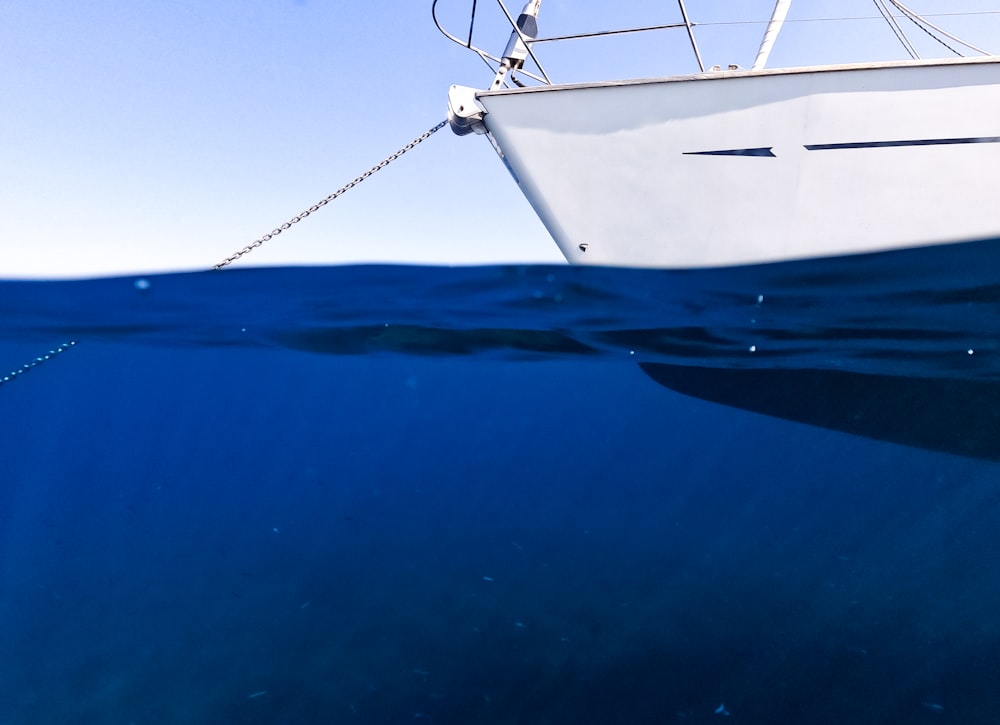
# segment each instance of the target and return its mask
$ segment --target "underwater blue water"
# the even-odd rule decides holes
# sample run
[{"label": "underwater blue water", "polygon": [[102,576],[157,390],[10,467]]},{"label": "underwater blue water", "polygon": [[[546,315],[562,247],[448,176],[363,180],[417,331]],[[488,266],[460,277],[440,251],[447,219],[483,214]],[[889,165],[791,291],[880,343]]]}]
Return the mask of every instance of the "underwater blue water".
[{"label": "underwater blue water", "polygon": [[[64,282],[0,282],[0,405],[0,723],[993,723],[1000,718],[1000,439],[992,426],[1000,342],[998,244],[986,242],[938,250],[727,270],[678,272],[540,267],[363,267],[245,270]],[[655,382],[639,364],[697,372],[707,395],[728,396],[715,374],[738,375],[766,405],[787,387],[821,410],[858,392],[842,376],[860,374],[867,385],[851,404],[864,436],[794,422],[689,397]]]}]

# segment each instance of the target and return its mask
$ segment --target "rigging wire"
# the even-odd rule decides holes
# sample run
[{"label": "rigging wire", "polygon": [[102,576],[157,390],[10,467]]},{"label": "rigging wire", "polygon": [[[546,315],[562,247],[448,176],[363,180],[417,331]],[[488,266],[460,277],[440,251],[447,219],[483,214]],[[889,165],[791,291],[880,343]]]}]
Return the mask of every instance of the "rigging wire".
[{"label": "rigging wire", "polygon": [[873,2],[881,14],[884,19],[912,59],[919,59],[919,55],[898,23],[895,18],[885,5],[885,0],[873,0]]},{"label": "rigging wire", "polygon": [[915,12],[898,0],[889,0],[889,2],[903,13],[915,24],[939,43],[961,57],[961,53],[950,46],[942,40],[939,36],[943,36],[977,53],[984,55],[991,55],[991,53],[969,43],[948,32],[927,20],[926,17]]},{"label": "rigging wire", "polygon": [[[884,20],[884,15],[875,16],[871,15],[862,16],[799,18],[788,18],[785,23],[841,22],[848,21],[877,20]],[[1000,15],[1000,11],[970,11],[966,12],[933,13],[920,16],[926,19],[930,17],[958,17]],[[768,20],[733,20],[731,21],[711,21],[695,23],[699,26],[755,25],[766,25]],[[983,51],[986,56],[990,54]],[[943,33],[939,28],[935,28]]]},{"label": "rigging wire", "polygon": [[958,57],[963,57],[961,52],[960,52],[948,44],[933,32],[922,24],[919,20],[907,15],[906,16],[909,20],[932,39],[944,47]]}]

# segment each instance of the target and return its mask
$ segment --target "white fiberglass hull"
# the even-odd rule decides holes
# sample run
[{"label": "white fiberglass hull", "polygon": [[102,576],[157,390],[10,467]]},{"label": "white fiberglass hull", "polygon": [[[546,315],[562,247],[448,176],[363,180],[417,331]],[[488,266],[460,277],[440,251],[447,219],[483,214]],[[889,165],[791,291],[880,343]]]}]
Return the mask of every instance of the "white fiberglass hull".
[{"label": "white fiberglass hull", "polygon": [[722,266],[871,252],[1000,236],[1000,206],[995,185],[1000,163],[1000,57],[969,60],[916,62],[788,70],[734,71],[658,80],[520,89],[478,94],[488,128],[522,190],[569,261],[576,263],[676,268]]}]

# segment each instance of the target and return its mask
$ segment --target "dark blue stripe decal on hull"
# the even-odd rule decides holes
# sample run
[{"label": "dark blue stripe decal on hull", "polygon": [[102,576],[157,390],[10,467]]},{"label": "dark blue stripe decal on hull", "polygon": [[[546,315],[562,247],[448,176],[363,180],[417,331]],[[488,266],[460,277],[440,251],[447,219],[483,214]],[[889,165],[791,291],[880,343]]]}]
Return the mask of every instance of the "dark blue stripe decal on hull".
[{"label": "dark blue stripe decal on hull", "polygon": [[698,155],[721,156],[738,156],[761,157],[776,157],[772,151],[772,147],[765,148],[756,148],[723,150],[710,151],[690,152],[683,152],[683,155]]},{"label": "dark blue stripe decal on hull", "polygon": [[806,149],[810,151],[823,150],[837,150],[850,149],[904,147],[920,146],[968,144],[993,143],[1000,143],[1000,137],[979,137],[932,139],[903,140],[895,141],[861,142],[805,145]]}]

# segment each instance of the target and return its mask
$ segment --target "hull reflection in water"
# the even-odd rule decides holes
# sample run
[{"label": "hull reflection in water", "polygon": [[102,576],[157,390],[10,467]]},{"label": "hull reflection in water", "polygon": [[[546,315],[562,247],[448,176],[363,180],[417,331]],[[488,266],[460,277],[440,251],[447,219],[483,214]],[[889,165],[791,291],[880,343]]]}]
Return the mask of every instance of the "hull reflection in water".
[{"label": "hull reflection in water", "polygon": [[970,457],[1000,461],[1000,381],[968,379],[913,378],[832,370],[727,369],[648,363],[640,366],[653,380],[675,391],[708,401],[797,422],[885,441]]}]

